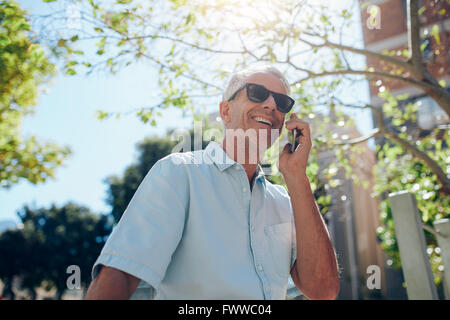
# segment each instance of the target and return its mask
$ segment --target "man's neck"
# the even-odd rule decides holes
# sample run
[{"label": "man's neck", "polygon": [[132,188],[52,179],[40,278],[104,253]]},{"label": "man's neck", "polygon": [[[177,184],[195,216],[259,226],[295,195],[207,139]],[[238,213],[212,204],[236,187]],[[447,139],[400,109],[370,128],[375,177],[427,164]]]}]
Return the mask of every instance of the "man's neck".
[{"label": "man's neck", "polygon": [[222,142],[221,147],[232,160],[239,163],[243,166],[248,178],[250,185],[252,184],[252,180],[256,172],[257,167],[259,162],[259,157],[257,153],[256,157],[256,163],[254,163],[254,155],[252,158],[249,151],[248,143],[245,143],[245,147],[238,148],[236,141],[232,144],[227,144],[226,137]]}]

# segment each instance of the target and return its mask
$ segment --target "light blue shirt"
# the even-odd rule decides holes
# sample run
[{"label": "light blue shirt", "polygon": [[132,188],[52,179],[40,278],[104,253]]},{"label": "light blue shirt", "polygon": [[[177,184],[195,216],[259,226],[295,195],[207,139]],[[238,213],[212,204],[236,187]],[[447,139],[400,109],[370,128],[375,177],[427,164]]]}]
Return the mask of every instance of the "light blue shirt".
[{"label": "light blue shirt", "polygon": [[289,195],[285,189],[266,180],[259,165],[252,190],[243,166],[228,157],[219,144],[211,141],[205,150],[182,153],[174,153],[158,161],[148,173],[140,185],[119,222],[108,239],[92,270],[93,278],[97,273],[100,265],[110,266],[129,273],[151,285],[156,291],[155,299],[285,299],[290,271],[296,259],[296,242],[293,214]]}]

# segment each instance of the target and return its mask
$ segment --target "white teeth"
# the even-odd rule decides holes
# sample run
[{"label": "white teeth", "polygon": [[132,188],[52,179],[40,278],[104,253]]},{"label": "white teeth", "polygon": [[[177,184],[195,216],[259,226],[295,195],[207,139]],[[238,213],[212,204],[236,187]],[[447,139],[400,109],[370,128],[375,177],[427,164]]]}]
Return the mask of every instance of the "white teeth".
[{"label": "white teeth", "polygon": [[272,123],[268,120],[264,118],[260,117],[254,117],[254,121],[255,120],[262,123],[267,124],[270,126],[272,126]]}]

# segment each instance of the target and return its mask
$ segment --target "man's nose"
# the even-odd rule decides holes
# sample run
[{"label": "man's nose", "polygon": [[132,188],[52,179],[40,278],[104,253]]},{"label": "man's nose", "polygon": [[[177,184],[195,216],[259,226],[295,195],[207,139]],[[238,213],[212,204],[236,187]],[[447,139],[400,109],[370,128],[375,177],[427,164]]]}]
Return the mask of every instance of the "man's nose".
[{"label": "man's nose", "polygon": [[264,101],[264,109],[268,109],[268,110],[272,111],[276,110],[276,103],[271,93],[268,98]]}]

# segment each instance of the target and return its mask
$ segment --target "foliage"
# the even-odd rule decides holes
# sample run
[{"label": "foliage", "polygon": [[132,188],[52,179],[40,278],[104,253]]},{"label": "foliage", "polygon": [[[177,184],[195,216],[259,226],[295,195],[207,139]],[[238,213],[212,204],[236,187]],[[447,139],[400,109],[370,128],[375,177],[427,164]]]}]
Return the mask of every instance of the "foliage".
[{"label": "foliage", "polygon": [[15,276],[20,276],[22,287],[29,290],[32,297],[36,296],[35,289],[46,284],[47,289],[55,287],[57,291],[57,299],[60,299],[67,286],[66,282],[69,275],[66,271],[68,266],[73,265],[79,266],[81,271],[81,285],[85,287],[90,283],[90,271],[112,229],[112,224],[108,216],[94,214],[85,207],[70,202],[59,208],[53,205],[49,208],[41,208],[35,209],[25,206],[18,213],[23,225],[22,229],[8,230],[0,235],[0,251],[2,258],[0,262],[0,278],[7,281]]},{"label": "foliage", "polygon": [[[5,230],[0,236],[0,255],[2,258],[0,264],[0,277],[7,288],[12,288],[12,284],[14,277],[24,273],[28,264],[28,258],[32,253],[39,241],[35,238],[30,238],[28,234],[19,230]],[[14,291],[4,294],[12,295],[11,299],[14,299]]]},{"label": "foliage", "polygon": [[[111,176],[107,178],[105,182],[108,184],[108,193],[107,202],[111,207],[111,215],[117,223],[118,222],[132,198],[137,189],[147,173],[157,161],[171,153],[177,143],[168,136],[162,138],[156,137],[146,138],[141,142],[137,146],[139,154],[137,162],[130,165],[125,169],[122,177],[116,176]],[[207,143],[206,141],[202,141],[202,147],[205,147]],[[188,135],[193,139],[192,131]],[[190,145],[194,145],[192,140]]]},{"label": "foliage", "polygon": [[106,179],[106,182],[109,186],[107,202],[112,208],[111,214],[114,218],[116,222],[118,222],[142,180],[150,169],[158,160],[171,153],[171,151],[175,145],[175,142],[167,138],[154,138],[146,139],[137,146],[140,154],[137,163],[129,165],[125,170],[122,177],[115,176],[111,176]]},{"label": "foliage", "polygon": [[54,177],[54,169],[62,164],[66,156],[70,154],[70,149],[66,147],[62,148],[53,143],[40,143],[35,136],[27,137],[21,137],[20,128],[23,117],[32,113],[37,100],[39,86],[50,78],[54,73],[55,67],[49,60],[40,44],[35,41],[26,14],[15,1],[3,0],[0,4],[0,135],[0,187],[9,187],[19,182],[22,177],[32,183],[44,182],[50,177]]},{"label": "foliage", "polygon": [[[414,194],[423,222],[433,228],[433,221],[450,217],[450,197],[441,190],[439,182],[431,170],[422,162],[418,161],[408,154],[406,149],[394,143],[387,142],[381,147],[377,147],[378,162],[375,169],[376,184],[374,196],[382,197],[380,218],[382,222],[382,226],[378,228],[377,232],[382,241],[383,247],[390,257],[390,262],[393,268],[399,268],[401,264],[390,205],[387,195],[394,192],[406,190]],[[419,129],[414,112],[418,106],[414,100],[404,100],[394,99],[389,92],[382,95],[387,99],[382,108],[391,110],[387,113],[397,121],[394,129],[404,139],[412,143],[419,149],[428,155],[442,167],[448,166],[450,154],[449,146],[450,138],[446,129],[436,128],[429,132],[425,132]],[[425,230],[428,253],[432,255],[431,264],[435,276],[435,280],[438,284],[442,280],[443,272],[443,265],[435,236]],[[392,104],[396,104],[396,108],[392,108]]]},{"label": "foliage", "polygon": [[[159,108],[176,107],[196,113],[202,107],[217,101],[224,80],[235,68],[268,62],[279,68],[291,83],[292,94],[297,102],[294,112],[311,123],[314,142],[308,172],[313,190],[318,195],[323,213],[329,202],[326,196],[320,200],[320,190],[338,186],[340,173],[346,178],[360,181],[354,172],[355,156],[359,152],[357,144],[373,137],[383,137],[383,145],[378,154],[376,195],[382,196],[402,188],[415,192],[424,221],[429,224],[436,219],[447,216],[450,183],[448,176],[448,129],[411,139],[402,128],[416,123],[417,106],[413,103],[401,104],[405,97],[393,97],[388,90],[391,79],[416,88],[433,98],[446,115],[450,115],[450,96],[445,89],[445,83],[436,81],[427,70],[434,59],[424,62],[421,52],[425,47],[413,36],[419,34],[420,24],[418,16],[432,9],[427,5],[417,9],[417,1],[408,2],[412,9],[408,18],[411,36],[409,48],[395,52],[372,52],[343,43],[343,29],[352,32],[353,12],[350,7],[339,12],[330,10],[325,4],[311,1],[195,1],[173,0],[169,2],[155,0],[144,2],[138,1],[117,1],[113,6],[95,1],[79,5],[79,11],[85,13],[80,19],[84,27],[80,29],[62,28],[51,23],[42,23],[42,29],[50,42],[56,43],[71,56],[65,67],[70,75],[84,69],[90,72],[104,68],[114,73],[120,69],[136,62],[145,61],[159,69],[160,104],[140,111],[136,115],[145,122],[154,120]],[[368,79],[384,83],[380,90],[381,98],[387,102],[379,109],[348,96],[344,102],[338,98],[342,89],[347,89],[362,79]],[[342,128],[350,129],[355,124],[342,114],[350,108],[362,110],[369,108],[381,119],[373,133],[355,140],[344,136]],[[387,202],[382,199],[382,220],[384,225],[379,231],[385,247],[397,263],[398,251],[395,245],[392,220]],[[439,58],[446,50],[439,34],[439,25],[434,25],[431,30],[434,58]],[[78,50],[77,44],[82,41],[95,41],[95,55]],[[381,67],[361,66],[357,62],[361,56],[377,60]],[[319,152],[329,152],[336,158],[330,163],[320,163]],[[135,185],[142,173],[136,168],[127,173]],[[123,201],[130,199],[129,192],[122,198],[119,213],[124,209]],[[437,14],[445,16],[446,10],[436,6]],[[107,117],[109,113],[102,110],[98,117]],[[440,267],[432,261],[434,270]],[[282,183],[282,179],[274,178],[275,182]],[[51,19],[58,21],[56,13]]]},{"label": "foliage", "polygon": [[[173,1],[167,2],[155,0],[144,3],[137,1],[119,1],[112,5],[92,1],[77,6],[83,28],[79,29],[68,28],[50,23],[42,24],[42,33],[46,34],[50,42],[57,43],[69,53],[73,53],[65,67],[76,71],[84,68],[91,72],[96,69],[105,68],[113,72],[144,59],[160,70],[159,77],[161,102],[155,106],[139,110],[136,114],[142,121],[156,124],[155,118],[158,108],[174,107],[197,112],[204,106],[216,102],[225,78],[232,70],[230,66],[237,68],[258,63],[269,63],[279,67],[290,81],[294,96],[298,102],[295,112],[309,109],[308,115],[323,114],[326,109],[341,104],[346,107],[358,105],[360,109],[366,108],[356,101],[337,103],[333,99],[341,90],[362,78],[403,81],[429,94],[449,115],[450,95],[424,69],[422,64],[417,65],[412,62],[421,61],[419,44],[411,40],[411,47],[404,51],[404,56],[398,57],[389,52],[377,53],[349,46],[342,42],[344,30],[351,30],[353,12],[350,8],[339,11],[328,10],[327,5],[308,1],[275,1],[271,2],[247,1]],[[362,67],[352,61],[359,61],[357,55],[379,59],[382,69],[377,71],[372,67]],[[78,50],[77,44],[82,40],[95,41],[96,51],[94,55]],[[431,168],[437,175],[446,192],[450,193],[450,184],[441,167],[437,166]],[[334,135],[320,130],[316,132],[329,147],[340,143]],[[407,18],[412,21],[413,34],[420,29],[419,21],[414,14]],[[437,55],[444,50],[437,31],[433,28],[433,39],[442,51],[435,51]],[[342,157],[335,163],[342,168],[349,165]],[[109,112],[99,111],[99,118],[110,116]],[[424,14],[425,8],[419,8],[415,14]],[[54,21],[59,15],[51,15]],[[59,31],[52,33],[52,28]],[[393,125],[398,121],[394,118]]]}]

